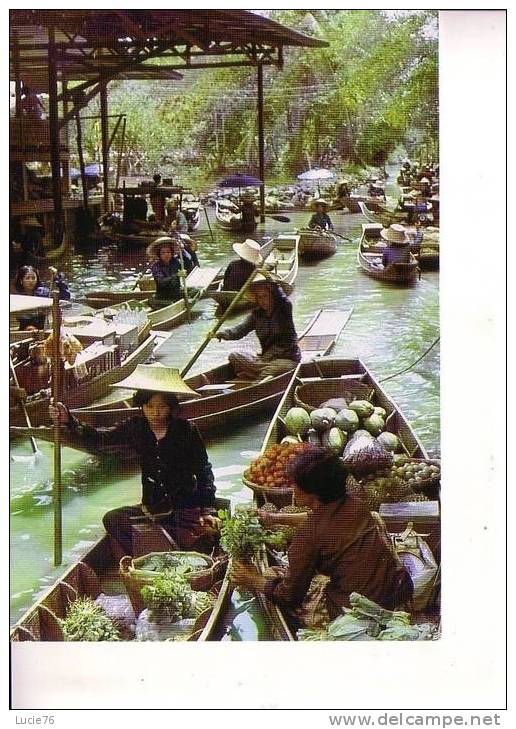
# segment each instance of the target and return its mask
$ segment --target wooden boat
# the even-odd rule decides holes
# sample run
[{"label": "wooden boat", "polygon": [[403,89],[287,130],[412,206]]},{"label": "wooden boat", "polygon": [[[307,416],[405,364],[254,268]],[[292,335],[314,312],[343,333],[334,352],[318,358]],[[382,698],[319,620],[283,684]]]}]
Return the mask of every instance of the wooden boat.
[{"label": "wooden boat", "polygon": [[[129,354],[125,354],[124,344],[102,344],[98,342],[82,351],[81,365],[85,365],[82,372],[77,368],[66,364],[63,373],[63,400],[71,408],[84,407],[105,396],[110,390],[111,385],[128,376],[137,366],[148,359],[155,345],[155,335],[151,334]],[[48,364],[37,364],[29,359],[16,369],[20,386],[26,389],[29,396],[25,402],[25,406],[33,426],[49,423],[48,407],[50,403],[50,369]],[[20,408],[16,406],[10,410],[10,420],[13,425],[24,422]]]},{"label": "wooden boat", "polygon": [[[296,388],[301,385],[309,385],[314,405],[332,397],[346,397],[346,393],[353,397],[357,394],[362,398],[366,389],[374,393],[370,400],[377,406],[383,407],[387,411],[386,430],[397,435],[406,454],[415,458],[428,458],[427,452],[397,404],[384,390],[360,359],[336,359],[324,358],[313,362],[301,363],[294,372],[267,430],[261,449],[261,455],[275,444],[280,442],[286,434],[284,418],[290,408],[296,406]],[[261,593],[257,593],[258,600],[268,618],[273,634],[277,640],[295,641],[295,632],[289,623],[287,615],[276,605],[272,603]],[[262,573],[267,567],[278,565],[271,552],[262,552],[257,564]],[[255,504],[258,508],[264,503],[264,499],[255,491]],[[434,528],[439,529],[438,523]]]},{"label": "wooden boat", "polygon": [[[77,561],[72,564],[64,573],[11,628],[10,641],[63,641],[64,637],[60,621],[64,618],[70,604],[80,597],[89,597],[94,600],[103,595],[116,600],[130,616],[136,620],[120,571],[118,560],[113,551],[110,538],[106,535],[101,538]],[[217,596],[214,605],[198,617],[193,626],[189,640],[206,641],[220,639],[222,633],[221,624],[224,618],[231,592],[227,568],[228,562],[220,562],[223,573],[222,582],[215,585]],[[173,551],[168,533],[158,524],[142,523],[133,526],[133,543],[135,547],[135,556],[142,556],[154,551]],[[230,510],[230,504],[228,499],[216,498],[216,507]],[[107,604],[100,598],[100,605]]]},{"label": "wooden boat", "polygon": [[394,222],[402,223],[406,216],[402,214],[390,211],[384,206],[376,211],[371,208],[371,206],[362,201],[358,203],[360,210],[369,222],[375,224],[380,224],[384,226],[388,226]]},{"label": "wooden boat", "polygon": [[43,241],[44,246],[43,251],[40,255],[33,256],[35,259],[43,261],[51,261],[56,260],[63,256],[67,252],[69,248],[69,244],[68,239],[66,233],[63,233],[62,241],[60,245],[56,247],[46,247],[46,237]]},{"label": "wooden boat", "polygon": [[228,200],[215,200],[215,218],[218,225],[225,230],[236,232],[252,233],[256,228],[257,224],[255,220],[253,224],[244,225],[242,221],[242,216],[237,205]]},{"label": "wooden boat", "polygon": [[[262,252],[265,257],[264,267],[272,271],[290,286],[294,286],[298,271],[299,243],[300,236],[296,234],[282,234],[263,245]],[[215,316],[221,316],[240,292],[223,290],[221,281],[217,289],[208,291],[207,295],[215,300],[219,305]],[[236,313],[252,307],[253,303],[251,299],[243,297],[232,311]]]},{"label": "wooden boat", "polygon": [[191,232],[195,231],[199,227],[200,221],[200,201],[192,197],[183,198],[181,208],[188,222],[188,231]]},{"label": "wooden boat", "polygon": [[[184,401],[181,406],[181,416],[193,421],[203,434],[217,429],[228,422],[254,416],[271,411],[276,406],[291,378],[292,371],[258,381],[248,381],[236,380],[230,364],[225,364],[184,380],[190,387],[200,393],[202,397]],[[309,361],[329,353],[349,319],[352,311],[335,311],[322,309],[316,313],[300,336],[299,341],[303,361]],[[112,401],[109,405],[94,405],[72,410],[72,414],[80,420],[96,427],[112,426],[127,417],[138,413],[139,409],[130,407],[125,393],[120,399]],[[43,440],[53,441],[53,428],[11,428],[12,434],[33,435]],[[78,447],[71,435],[63,430],[62,443],[71,447]],[[88,446],[78,448],[87,451]]]},{"label": "wooden boat", "polygon": [[[420,270],[437,270],[439,267],[439,233],[438,229],[431,229],[419,230],[423,234],[422,243],[415,243],[417,231],[416,226],[405,226],[410,244],[410,250],[418,262]],[[364,242],[368,247],[367,252],[374,252],[381,256],[382,250],[387,246],[381,237],[381,231],[385,228],[381,224],[375,223],[362,224]]]},{"label": "wooden boat", "polygon": [[336,240],[336,236],[330,232],[322,230],[301,229],[297,231],[300,237],[299,246],[299,256],[303,259],[310,260],[322,258],[333,255],[337,251]]},{"label": "wooden boat", "polygon": [[366,224],[362,224],[362,235],[359,241],[357,255],[358,265],[368,276],[387,283],[409,285],[416,282],[420,273],[417,260],[411,252],[410,255],[410,263],[395,263],[390,265],[386,268],[378,268],[376,262],[381,262],[381,258],[384,248],[368,244],[368,228]]},{"label": "wooden boat", "polygon": [[362,212],[361,205],[364,204],[368,206],[370,210],[379,212],[385,209],[382,199],[366,195],[352,194],[349,196],[340,198],[333,204],[334,209],[341,209],[345,206],[349,212],[354,214]]},{"label": "wooden boat", "polygon": [[[115,290],[105,289],[88,292],[83,299],[84,303],[94,308],[101,308],[131,300],[144,301],[154,294],[156,290],[154,279],[150,273],[145,273],[138,283],[139,290],[127,289]],[[187,289],[201,289],[203,292],[210,286],[217,276],[220,270],[219,268],[211,267],[202,268],[196,267],[188,274],[186,281]]]}]

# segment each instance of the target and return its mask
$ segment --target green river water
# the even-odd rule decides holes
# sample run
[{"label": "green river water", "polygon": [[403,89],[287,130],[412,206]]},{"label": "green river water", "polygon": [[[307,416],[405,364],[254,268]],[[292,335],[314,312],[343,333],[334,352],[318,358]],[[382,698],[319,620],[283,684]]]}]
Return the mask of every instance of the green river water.
[{"label": "green river water", "polygon": [[[32,459],[29,442],[17,441],[12,444],[10,484],[11,619],[14,623],[42,592],[103,533],[102,516],[109,509],[138,502],[140,495],[140,472],[117,460],[98,461],[94,456],[63,448],[63,566],[53,567],[52,446],[41,442],[41,457]],[[355,244],[342,241],[335,256],[310,265],[301,264],[292,299],[298,333],[318,308],[353,309],[353,314],[332,354],[341,357],[360,357],[379,380],[412,364],[439,336],[439,273],[424,272],[420,281],[412,288],[395,288],[369,278],[357,268]],[[384,388],[399,404],[431,455],[439,456],[439,350],[437,346],[410,371],[386,382]],[[218,494],[231,497],[235,504],[251,501],[252,493],[241,483],[240,474],[259,450],[267,427],[268,417],[235,425],[205,440],[215,474]],[[130,285],[145,267],[144,249],[122,253],[112,246],[89,253],[77,253],[61,264],[75,297],[98,287]],[[176,328],[160,354],[161,363],[182,367],[211,326],[215,303],[209,299],[200,303],[193,322]],[[267,629],[250,594],[233,597],[235,615],[226,637],[231,640],[268,639]],[[225,265],[234,256],[230,244],[244,238],[219,230],[212,221],[213,242],[204,219],[195,235],[198,240],[201,265]],[[227,357],[228,343],[212,341],[192,370],[196,372],[222,362]],[[291,214],[291,225],[268,219],[255,234],[256,239],[307,224],[309,213]],[[337,232],[354,239],[359,234],[363,216],[339,212],[331,214]],[[243,347],[253,345],[252,335],[238,344]]]}]

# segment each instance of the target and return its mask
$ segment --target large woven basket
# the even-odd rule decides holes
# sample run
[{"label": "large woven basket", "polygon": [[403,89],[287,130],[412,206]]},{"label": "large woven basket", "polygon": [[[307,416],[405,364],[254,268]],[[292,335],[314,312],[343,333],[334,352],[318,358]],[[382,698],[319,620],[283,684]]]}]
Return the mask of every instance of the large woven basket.
[{"label": "large woven basket", "polygon": [[[147,559],[155,555],[164,553],[155,552],[136,558],[125,556],[120,560],[120,574],[136,615],[143,611],[145,606],[141,594],[142,587],[151,584],[159,573],[154,571],[140,569],[139,566]],[[193,572],[184,576],[194,590],[201,591],[208,591],[223,571],[225,559],[215,560],[208,555],[195,552],[181,552],[177,554],[189,554],[199,556],[206,560],[209,566],[205,569]]]},{"label": "large woven basket", "polygon": [[254,492],[257,496],[262,498],[262,500],[271,502],[277,506],[280,507],[288,505],[292,503],[293,492],[293,488],[289,487],[269,487],[257,484],[253,482],[249,479],[248,471],[245,471],[242,477],[243,483]]},{"label": "large woven basket", "polygon": [[362,382],[339,379],[329,379],[325,381],[305,383],[296,387],[294,395],[295,403],[299,406],[310,412],[320,407],[323,402],[333,398],[345,398],[348,404],[354,400],[366,400],[371,401],[374,394],[374,388]]}]

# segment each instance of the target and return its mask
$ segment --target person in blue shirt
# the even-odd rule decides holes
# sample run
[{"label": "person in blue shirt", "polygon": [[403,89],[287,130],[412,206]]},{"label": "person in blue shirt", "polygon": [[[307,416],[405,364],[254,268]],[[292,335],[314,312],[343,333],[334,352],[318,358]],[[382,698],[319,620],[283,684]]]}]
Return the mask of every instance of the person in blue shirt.
[{"label": "person in blue shirt", "polygon": [[[15,293],[21,294],[26,296],[45,297],[51,297],[51,288],[42,282],[38,270],[32,266],[28,265],[24,265],[19,268],[16,274],[13,286]],[[40,313],[34,312],[26,312],[28,313],[18,315],[19,327],[20,331],[38,330],[44,328],[45,316],[45,312]],[[59,300],[71,300],[71,295],[68,286],[61,273],[56,272],[54,280],[59,292]]]},{"label": "person in blue shirt", "polygon": [[384,251],[382,257],[382,265],[385,268],[395,263],[409,263],[411,259],[410,244],[404,226],[398,224],[394,224],[387,228],[382,229],[380,235],[388,243],[388,247]]},{"label": "person in blue shirt", "polygon": [[[152,243],[147,249],[147,253],[151,261],[150,270],[156,284],[156,290],[155,299],[159,301],[177,301],[182,298],[182,289],[180,278],[182,267],[179,255],[179,242],[167,236],[162,236]],[[186,251],[182,251],[184,266],[186,273],[193,268],[191,259]]]},{"label": "person in blue shirt", "polygon": [[323,199],[316,199],[313,204],[315,211],[310,220],[307,226],[311,229],[320,228],[324,230],[333,230],[334,228],[333,224],[327,212],[329,208],[329,203]]}]

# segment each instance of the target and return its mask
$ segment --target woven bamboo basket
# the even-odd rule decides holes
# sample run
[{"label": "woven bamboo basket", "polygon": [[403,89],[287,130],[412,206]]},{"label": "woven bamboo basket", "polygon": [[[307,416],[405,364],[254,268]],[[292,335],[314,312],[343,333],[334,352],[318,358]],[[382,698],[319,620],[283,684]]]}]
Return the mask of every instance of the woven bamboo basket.
[{"label": "woven bamboo basket", "polygon": [[310,412],[320,407],[322,403],[330,399],[343,397],[349,403],[355,400],[366,400],[371,401],[374,394],[374,388],[364,383],[356,381],[349,381],[338,379],[331,379],[320,382],[305,383],[296,387],[294,395],[295,404]]},{"label": "woven bamboo basket", "polygon": [[271,524],[280,526],[284,525],[289,526],[298,526],[299,522],[298,520],[301,512],[297,513],[283,513],[275,512],[263,511],[259,508],[257,511],[258,518],[266,516],[270,521]]},{"label": "woven bamboo basket", "polygon": [[[152,583],[159,573],[154,571],[141,569],[137,567],[150,557],[163,553],[153,552],[138,558],[134,558],[125,555],[120,561],[120,573],[126,590],[136,615],[143,611],[145,606],[141,594],[142,587]],[[215,561],[211,556],[194,552],[178,552],[178,554],[188,554],[202,557],[209,565],[206,569],[200,570],[184,575],[186,579],[194,590],[201,591],[208,591],[220,575],[225,559]]]},{"label": "woven bamboo basket", "polygon": [[246,470],[242,476],[242,480],[244,484],[265,501],[269,501],[271,502],[280,508],[284,506],[292,504],[293,492],[293,488],[289,487],[269,487],[256,484],[249,479],[248,472]]}]

